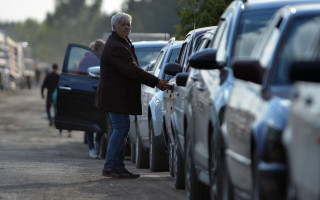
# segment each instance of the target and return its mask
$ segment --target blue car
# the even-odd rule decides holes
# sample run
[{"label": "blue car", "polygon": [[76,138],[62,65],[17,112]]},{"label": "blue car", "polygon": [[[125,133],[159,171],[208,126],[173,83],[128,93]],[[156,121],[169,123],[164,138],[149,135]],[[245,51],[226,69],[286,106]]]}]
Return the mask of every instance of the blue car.
[{"label": "blue car", "polygon": [[286,154],[282,139],[282,134],[287,125],[288,111],[291,103],[290,96],[293,86],[289,74],[292,63],[303,61],[311,61],[319,59],[320,25],[319,3],[307,5],[307,1],[300,1],[306,5],[293,5],[280,9],[273,17],[259,42],[252,52],[251,59],[235,59],[232,66],[235,79],[226,109],[222,130],[225,137],[225,152],[227,167],[227,176],[230,181],[228,190],[233,192],[230,196],[246,197],[254,199],[286,199],[288,166]]},{"label": "blue car", "polygon": [[[142,115],[135,116],[135,123],[136,137],[135,162],[137,168],[146,168],[150,167],[151,171],[167,171],[169,166],[168,151],[167,137],[166,133],[162,131],[163,107],[162,108],[163,92],[157,88],[151,88],[147,86],[142,86],[141,92],[142,108]],[[167,44],[161,50],[154,64],[147,68],[148,72],[153,74],[160,79],[169,80],[171,77],[164,74],[164,66],[168,63],[175,63],[180,52],[182,42],[176,41],[175,38],[171,38]]]}]

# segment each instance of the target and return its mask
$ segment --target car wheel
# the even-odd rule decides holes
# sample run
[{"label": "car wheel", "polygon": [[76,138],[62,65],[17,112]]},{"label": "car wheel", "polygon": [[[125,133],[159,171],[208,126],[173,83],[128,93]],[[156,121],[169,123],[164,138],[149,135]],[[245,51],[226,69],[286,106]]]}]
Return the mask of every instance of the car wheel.
[{"label": "car wheel", "polygon": [[169,161],[168,154],[167,152],[162,152],[158,147],[155,141],[154,131],[152,122],[150,119],[149,124],[149,129],[150,133],[149,142],[150,146],[149,147],[149,165],[152,172],[168,171],[169,164],[168,161]]},{"label": "car wheel", "polygon": [[222,180],[221,175],[221,159],[220,150],[218,144],[217,137],[216,139],[215,135],[212,135],[209,146],[209,150],[210,158],[209,156],[210,184],[210,199],[213,200],[220,200],[221,198],[221,191],[222,183],[221,185]]},{"label": "car wheel", "polygon": [[176,189],[184,189],[185,187],[185,170],[184,161],[182,158],[181,153],[178,147],[178,137],[175,133],[174,151],[173,155],[174,161],[174,177],[175,177],[174,181],[174,185]]},{"label": "car wheel", "polygon": [[149,159],[148,150],[144,149],[142,145],[140,137],[137,134],[136,141],[136,155],[135,159],[136,167],[139,168],[149,168]]},{"label": "car wheel", "polygon": [[223,153],[221,156],[221,162],[220,169],[222,169],[218,172],[222,174],[222,191],[222,195],[221,199],[224,200],[233,200],[234,198],[233,188],[232,184],[230,180],[228,169],[226,163],[225,157]]},{"label": "car wheel", "polygon": [[131,156],[131,144],[129,136],[127,136],[125,142],[125,156]]},{"label": "car wheel", "polygon": [[135,156],[136,152],[136,148],[134,143],[132,142],[130,142],[130,144],[131,152],[130,150],[131,156],[131,160],[134,164],[135,163],[136,155]]},{"label": "car wheel", "polygon": [[259,161],[258,154],[257,152],[254,152],[253,170],[253,199],[263,199],[265,198],[261,195],[260,186],[260,177],[258,169],[258,165]]},{"label": "car wheel", "polygon": [[171,177],[172,177],[176,176],[174,174],[174,144],[169,137],[168,141],[169,151],[169,170]]},{"label": "car wheel", "polygon": [[205,199],[209,199],[210,195],[209,188],[205,185],[197,180],[196,172],[195,170],[191,152],[190,144],[187,138],[187,143],[185,151],[185,156],[186,176],[186,199],[189,200],[193,200],[200,199],[204,200]]},{"label": "car wheel", "polygon": [[106,153],[107,151],[109,138],[107,133],[105,133],[101,136],[100,143],[100,153],[99,157],[104,159],[106,157]]},{"label": "car wheel", "polygon": [[84,132],[84,139],[83,143],[86,144],[87,144],[87,141],[86,132]]}]

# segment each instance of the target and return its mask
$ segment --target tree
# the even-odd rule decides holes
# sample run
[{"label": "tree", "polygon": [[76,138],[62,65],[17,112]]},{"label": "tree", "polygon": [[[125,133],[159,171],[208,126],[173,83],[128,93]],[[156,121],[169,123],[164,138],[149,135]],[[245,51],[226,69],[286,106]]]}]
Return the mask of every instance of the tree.
[{"label": "tree", "polygon": [[180,23],[176,27],[177,33],[177,37],[182,38],[191,30],[195,27],[196,28],[204,27],[209,26],[213,26],[217,25],[218,21],[223,12],[232,0],[177,0],[178,4],[176,11],[180,19]]},{"label": "tree", "polygon": [[175,25],[179,23],[179,19],[177,13],[174,11],[178,4],[176,1],[170,0],[142,0],[138,1],[134,0],[127,0],[125,3],[124,11],[131,15],[133,19],[133,32],[137,32],[158,33],[156,32],[165,33],[169,33],[170,35],[175,34],[176,30],[175,29]]}]

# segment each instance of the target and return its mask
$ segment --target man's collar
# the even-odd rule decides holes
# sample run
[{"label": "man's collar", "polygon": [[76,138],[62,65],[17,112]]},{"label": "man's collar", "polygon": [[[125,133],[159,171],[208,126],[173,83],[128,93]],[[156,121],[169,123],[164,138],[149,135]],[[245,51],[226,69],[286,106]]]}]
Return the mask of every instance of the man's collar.
[{"label": "man's collar", "polygon": [[123,39],[124,41],[130,45],[132,45],[132,44],[129,38],[127,38],[123,36],[122,36],[116,32],[115,31],[111,31],[113,32],[111,33],[119,38]]}]

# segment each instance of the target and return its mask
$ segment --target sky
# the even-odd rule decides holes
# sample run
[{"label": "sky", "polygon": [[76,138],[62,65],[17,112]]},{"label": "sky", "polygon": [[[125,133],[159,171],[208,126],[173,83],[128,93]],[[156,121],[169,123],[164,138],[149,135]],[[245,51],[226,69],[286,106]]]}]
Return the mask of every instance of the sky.
[{"label": "sky", "polygon": [[[42,22],[45,18],[47,13],[53,13],[55,5],[54,6],[55,0],[0,0],[0,22],[14,22],[23,21],[28,18],[36,19],[38,22]],[[121,11],[121,6],[124,0],[103,0],[102,12],[109,14],[115,11]]]}]

